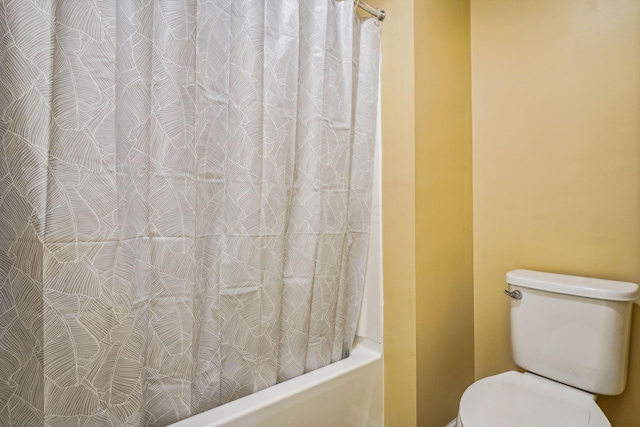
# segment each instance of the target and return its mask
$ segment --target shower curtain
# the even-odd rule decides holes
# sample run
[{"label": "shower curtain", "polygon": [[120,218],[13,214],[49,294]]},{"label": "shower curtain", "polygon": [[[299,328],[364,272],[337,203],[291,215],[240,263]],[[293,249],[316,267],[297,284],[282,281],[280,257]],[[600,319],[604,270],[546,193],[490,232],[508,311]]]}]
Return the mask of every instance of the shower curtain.
[{"label": "shower curtain", "polygon": [[357,17],[351,1],[305,0],[0,0],[0,426],[163,426],[346,357],[353,342],[363,288],[369,227],[378,78],[380,24]]}]

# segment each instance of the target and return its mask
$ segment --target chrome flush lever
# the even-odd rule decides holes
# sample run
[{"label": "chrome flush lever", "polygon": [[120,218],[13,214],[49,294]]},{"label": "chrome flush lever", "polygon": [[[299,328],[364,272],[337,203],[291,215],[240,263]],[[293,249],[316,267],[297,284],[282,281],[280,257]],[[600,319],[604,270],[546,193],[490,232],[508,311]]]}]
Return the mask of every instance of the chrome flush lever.
[{"label": "chrome flush lever", "polygon": [[522,293],[518,290],[513,291],[511,292],[507,290],[504,290],[504,293],[510,297],[515,299],[518,300],[522,299]]}]

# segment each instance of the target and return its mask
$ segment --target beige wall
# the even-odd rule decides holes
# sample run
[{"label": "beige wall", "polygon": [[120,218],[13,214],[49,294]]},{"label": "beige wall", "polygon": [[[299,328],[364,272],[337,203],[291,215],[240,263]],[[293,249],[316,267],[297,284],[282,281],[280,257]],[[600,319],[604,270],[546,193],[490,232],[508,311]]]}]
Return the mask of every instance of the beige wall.
[{"label": "beige wall", "polygon": [[415,2],[414,20],[415,36],[415,95],[416,251],[417,387],[418,411],[418,425],[422,427],[443,427],[456,416],[459,398],[467,386],[473,382],[473,299],[472,252],[471,129],[471,86],[469,0],[422,0]]},{"label": "beige wall", "polygon": [[375,4],[386,10],[390,18],[384,22],[382,41],[382,127],[383,131],[382,172],[383,228],[384,338],[384,391],[385,425],[389,427],[416,426],[416,316],[415,291],[415,203],[414,161],[415,153],[413,22],[413,0],[385,0]]},{"label": "beige wall", "polygon": [[[475,318],[475,377],[479,378],[513,368],[510,356],[507,313],[508,301],[502,294],[505,272],[515,268],[525,268],[640,282],[640,2],[636,0],[473,0],[471,9],[473,112],[473,195]],[[622,396],[599,398],[599,402],[615,427],[640,426],[640,311],[636,305],[628,388]]]}]

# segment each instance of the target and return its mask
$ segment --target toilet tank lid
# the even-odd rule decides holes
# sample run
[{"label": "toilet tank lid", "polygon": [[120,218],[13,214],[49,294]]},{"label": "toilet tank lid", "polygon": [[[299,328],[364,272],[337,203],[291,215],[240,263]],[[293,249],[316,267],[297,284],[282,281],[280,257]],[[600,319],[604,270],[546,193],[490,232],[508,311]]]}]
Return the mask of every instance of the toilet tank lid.
[{"label": "toilet tank lid", "polygon": [[506,274],[506,282],[513,285],[545,291],[591,298],[616,301],[632,301],[637,298],[638,290],[638,284],[629,282],[616,281],[576,276],[520,269],[511,271]]}]

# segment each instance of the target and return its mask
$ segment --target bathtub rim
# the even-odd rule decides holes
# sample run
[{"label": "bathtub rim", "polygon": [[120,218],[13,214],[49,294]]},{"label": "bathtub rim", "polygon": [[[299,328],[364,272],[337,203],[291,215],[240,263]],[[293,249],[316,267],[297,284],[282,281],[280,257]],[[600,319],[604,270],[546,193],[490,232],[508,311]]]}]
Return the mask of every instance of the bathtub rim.
[{"label": "bathtub rim", "polygon": [[297,394],[321,385],[349,373],[379,361],[382,357],[382,345],[370,339],[356,336],[353,349],[348,358],[339,361],[289,380],[275,385],[220,406],[171,424],[170,427],[221,427],[233,422],[269,406],[277,404]]}]

